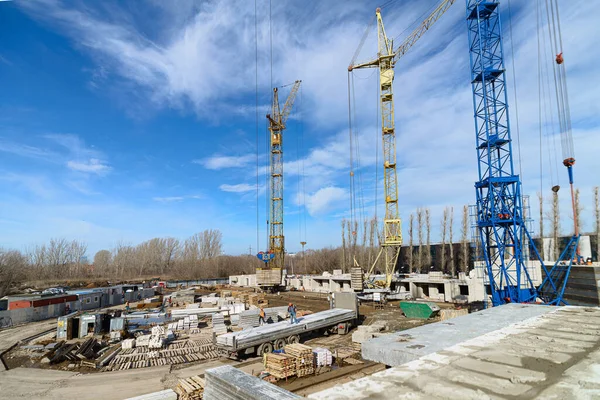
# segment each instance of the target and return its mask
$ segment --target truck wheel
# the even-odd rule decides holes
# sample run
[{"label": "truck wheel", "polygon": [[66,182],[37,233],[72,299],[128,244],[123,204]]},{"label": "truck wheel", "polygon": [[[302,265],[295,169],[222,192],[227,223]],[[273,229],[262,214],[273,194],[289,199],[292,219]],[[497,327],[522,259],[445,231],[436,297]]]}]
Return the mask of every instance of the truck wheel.
[{"label": "truck wheel", "polygon": [[263,343],[258,347],[257,354],[259,356],[261,356],[268,353],[272,353],[273,349],[273,347],[271,343]]},{"label": "truck wheel", "polygon": [[300,339],[298,335],[292,335],[287,338],[287,343],[290,344],[296,344],[300,342]]},{"label": "truck wheel", "polygon": [[279,350],[283,349],[286,344],[286,340],[284,339],[277,339],[274,343],[274,348],[275,350]]}]

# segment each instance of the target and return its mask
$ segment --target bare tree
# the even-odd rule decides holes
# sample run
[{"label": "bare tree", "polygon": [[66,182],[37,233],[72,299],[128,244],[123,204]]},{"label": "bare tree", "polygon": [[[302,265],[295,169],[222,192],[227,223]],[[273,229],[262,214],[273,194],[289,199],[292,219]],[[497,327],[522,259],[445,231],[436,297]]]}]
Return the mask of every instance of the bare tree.
[{"label": "bare tree", "polygon": [[450,207],[449,212],[449,241],[450,245],[449,252],[449,259],[451,275],[453,278],[456,274],[456,270],[454,256],[453,230],[453,207]]},{"label": "bare tree", "polygon": [[25,270],[27,267],[27,257],[20,252],[15,250],[8,250],[0,249],[0,298],[7,295],[12,285],[17,283],[25,277]]},{"label": "bare tree", "polygon": [[545,259],[544,232],[544,218],[543,195],[540,191],[537,194],[539,202],[539,233],[541,245],[540,252],[540,256],[543,261]]},{"label": "bare tree", "polygon": [[551,209],[551,226],[553,242],[553,254],[554,260],[557,260],[559,256],[559,240],[561,228],[560,225],[560,218],[559,201],[558,192],[553,192],[552,204]]},{"label": "bare tree", "polygon": [[441,233],[440,256],[440,267],[442,271],[446,270],[445,260],[446,262],[446,245],[448,225],[449,212],[449,208],[445,207],[442,218],[441,223]]},{"label": "bare tree", "polygon": [[375,237],[377,233],[378,225],[378,221],[376,217],[373,217],[370,222],[369,231],[369,248],[368,265],[366,266],[370,267],[373,264],[375,255]]},{"label": "bare tree", "polygon": [[413,271],[413,256],[414,234],[414,215],[415,214],[411,213],[409,219],[409,244],[407,254],[407,262],[409,266],[409,272],[412,273]]},{"label": "bare tree", "polygon": [[347,220],[342,218],[341,225],[342,251],[342,257],[341,268],[344,269],[347,262],[346,258],[347,250],[346,243],[346,239],[345,235],[346,229]]},{"label": "bare tree", "polygon": [[576,212],[577,219],[576,223],[577,223],[579,233],[583,232],[583,223],[582,216],[584,209],[580,202],[580,190],[576,189],[574,193],[574,205]]},{"label": "bare tree", "polygon": [[110,276],[110,270],[112,263],[112,253],[108,250],[100,250],[95,254],[93,262],[94,266],[94,271],[97,276]]},{"label": "bare tree", "polygon": [[77,277],[85,275],[82,270],[83,263],[85,255],[87,251],[87,244],[76,240],[74,240],[69,243],[68,252],[68,256],[70,265],[72,266],[71,271],[71,277]]},{"label": "bare tree", "polygon": [[428,272],[432,265],[431,250],[431,246],[430,235],[431,231],[430,214],[430,209],[426,207],[425,212],[426,237],[425,255],[424,259],[425,265]]},{"label": "bare tree", "polygon": [[468,207],[466,204],[463,208],[462,224],[461,229],[461,259],[460,270],[463,272],[467,272],[469,264],[468,257]]},{"label": "bare tree", "polygon": [[420,272],[423,267],[424,256],[423,251],[423,229],[424,219],[423,212],[422,208],[418,208],[416,212],[417,212],[417,218],[418,240],[418,247],[417,260],[418,272]]}]

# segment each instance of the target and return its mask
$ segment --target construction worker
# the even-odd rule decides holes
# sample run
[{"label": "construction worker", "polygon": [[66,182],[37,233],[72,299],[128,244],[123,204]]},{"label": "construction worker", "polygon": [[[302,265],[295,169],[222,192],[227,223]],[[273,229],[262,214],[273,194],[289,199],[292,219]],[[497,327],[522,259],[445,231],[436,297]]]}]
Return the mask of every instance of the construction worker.
[{"label": "construction worker", "polygon": [[130,305],[128,300],[126,303],[125,309],[127,314],[128,314],[130,310]]},{"label": "construction worker", "polygon": [[296,306],[292,303],[290,301],[288,308],[288,312],[290,316],[290,324],[298,323],[296,316]]},{"label": "construction worker", "polygon": [[259,316],[259,324],[260,326],[264,325],[266,321],[265,322],[265,317],[266,315],[263,306],[260,307]]}]

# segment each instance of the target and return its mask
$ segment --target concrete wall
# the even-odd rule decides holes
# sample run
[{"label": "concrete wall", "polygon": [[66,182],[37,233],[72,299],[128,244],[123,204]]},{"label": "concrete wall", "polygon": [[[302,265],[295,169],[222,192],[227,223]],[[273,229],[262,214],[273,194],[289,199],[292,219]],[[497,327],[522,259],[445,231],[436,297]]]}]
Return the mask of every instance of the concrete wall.
[{"label": "concrete wall", "polygon": [[229,285],[231,286],[242,287],[255,287],[257,286],[256,281],[256,274],[251,274],[249,275],[240,275],[230,276],[229,279]]}]

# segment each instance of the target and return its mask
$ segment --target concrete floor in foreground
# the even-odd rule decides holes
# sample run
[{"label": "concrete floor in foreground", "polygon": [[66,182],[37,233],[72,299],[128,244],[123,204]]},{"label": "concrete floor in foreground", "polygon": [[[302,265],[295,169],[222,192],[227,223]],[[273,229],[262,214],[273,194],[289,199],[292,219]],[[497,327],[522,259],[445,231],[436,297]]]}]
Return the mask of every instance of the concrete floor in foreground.
[{"label": "concrete floor in foreground", "polygon": [[[523,320],[464,341],[455,340],[456,344],[416,359],[407,363],[346,384],[340,385],[308,396],[313,399],[456,399],[531,399],[535,398],[554,399],[585,399],[600,398],[600,308],[572,307],[550,307],[538,316],[531,316],[531,310],[525,310]],[[543,306],[525,306],[514,304],[489,310],[491,317],[494,312],[503,313],[510,311],[517,314],[526,307],[547,307]],[[437,328],[442,335],[445,326],[438,323],[428,325],[429,334],[435,336]],[[401,333],[411,335],[418,341],[418,335],[408,330]],[[476,314],[460,317],[477,321]]]}]

